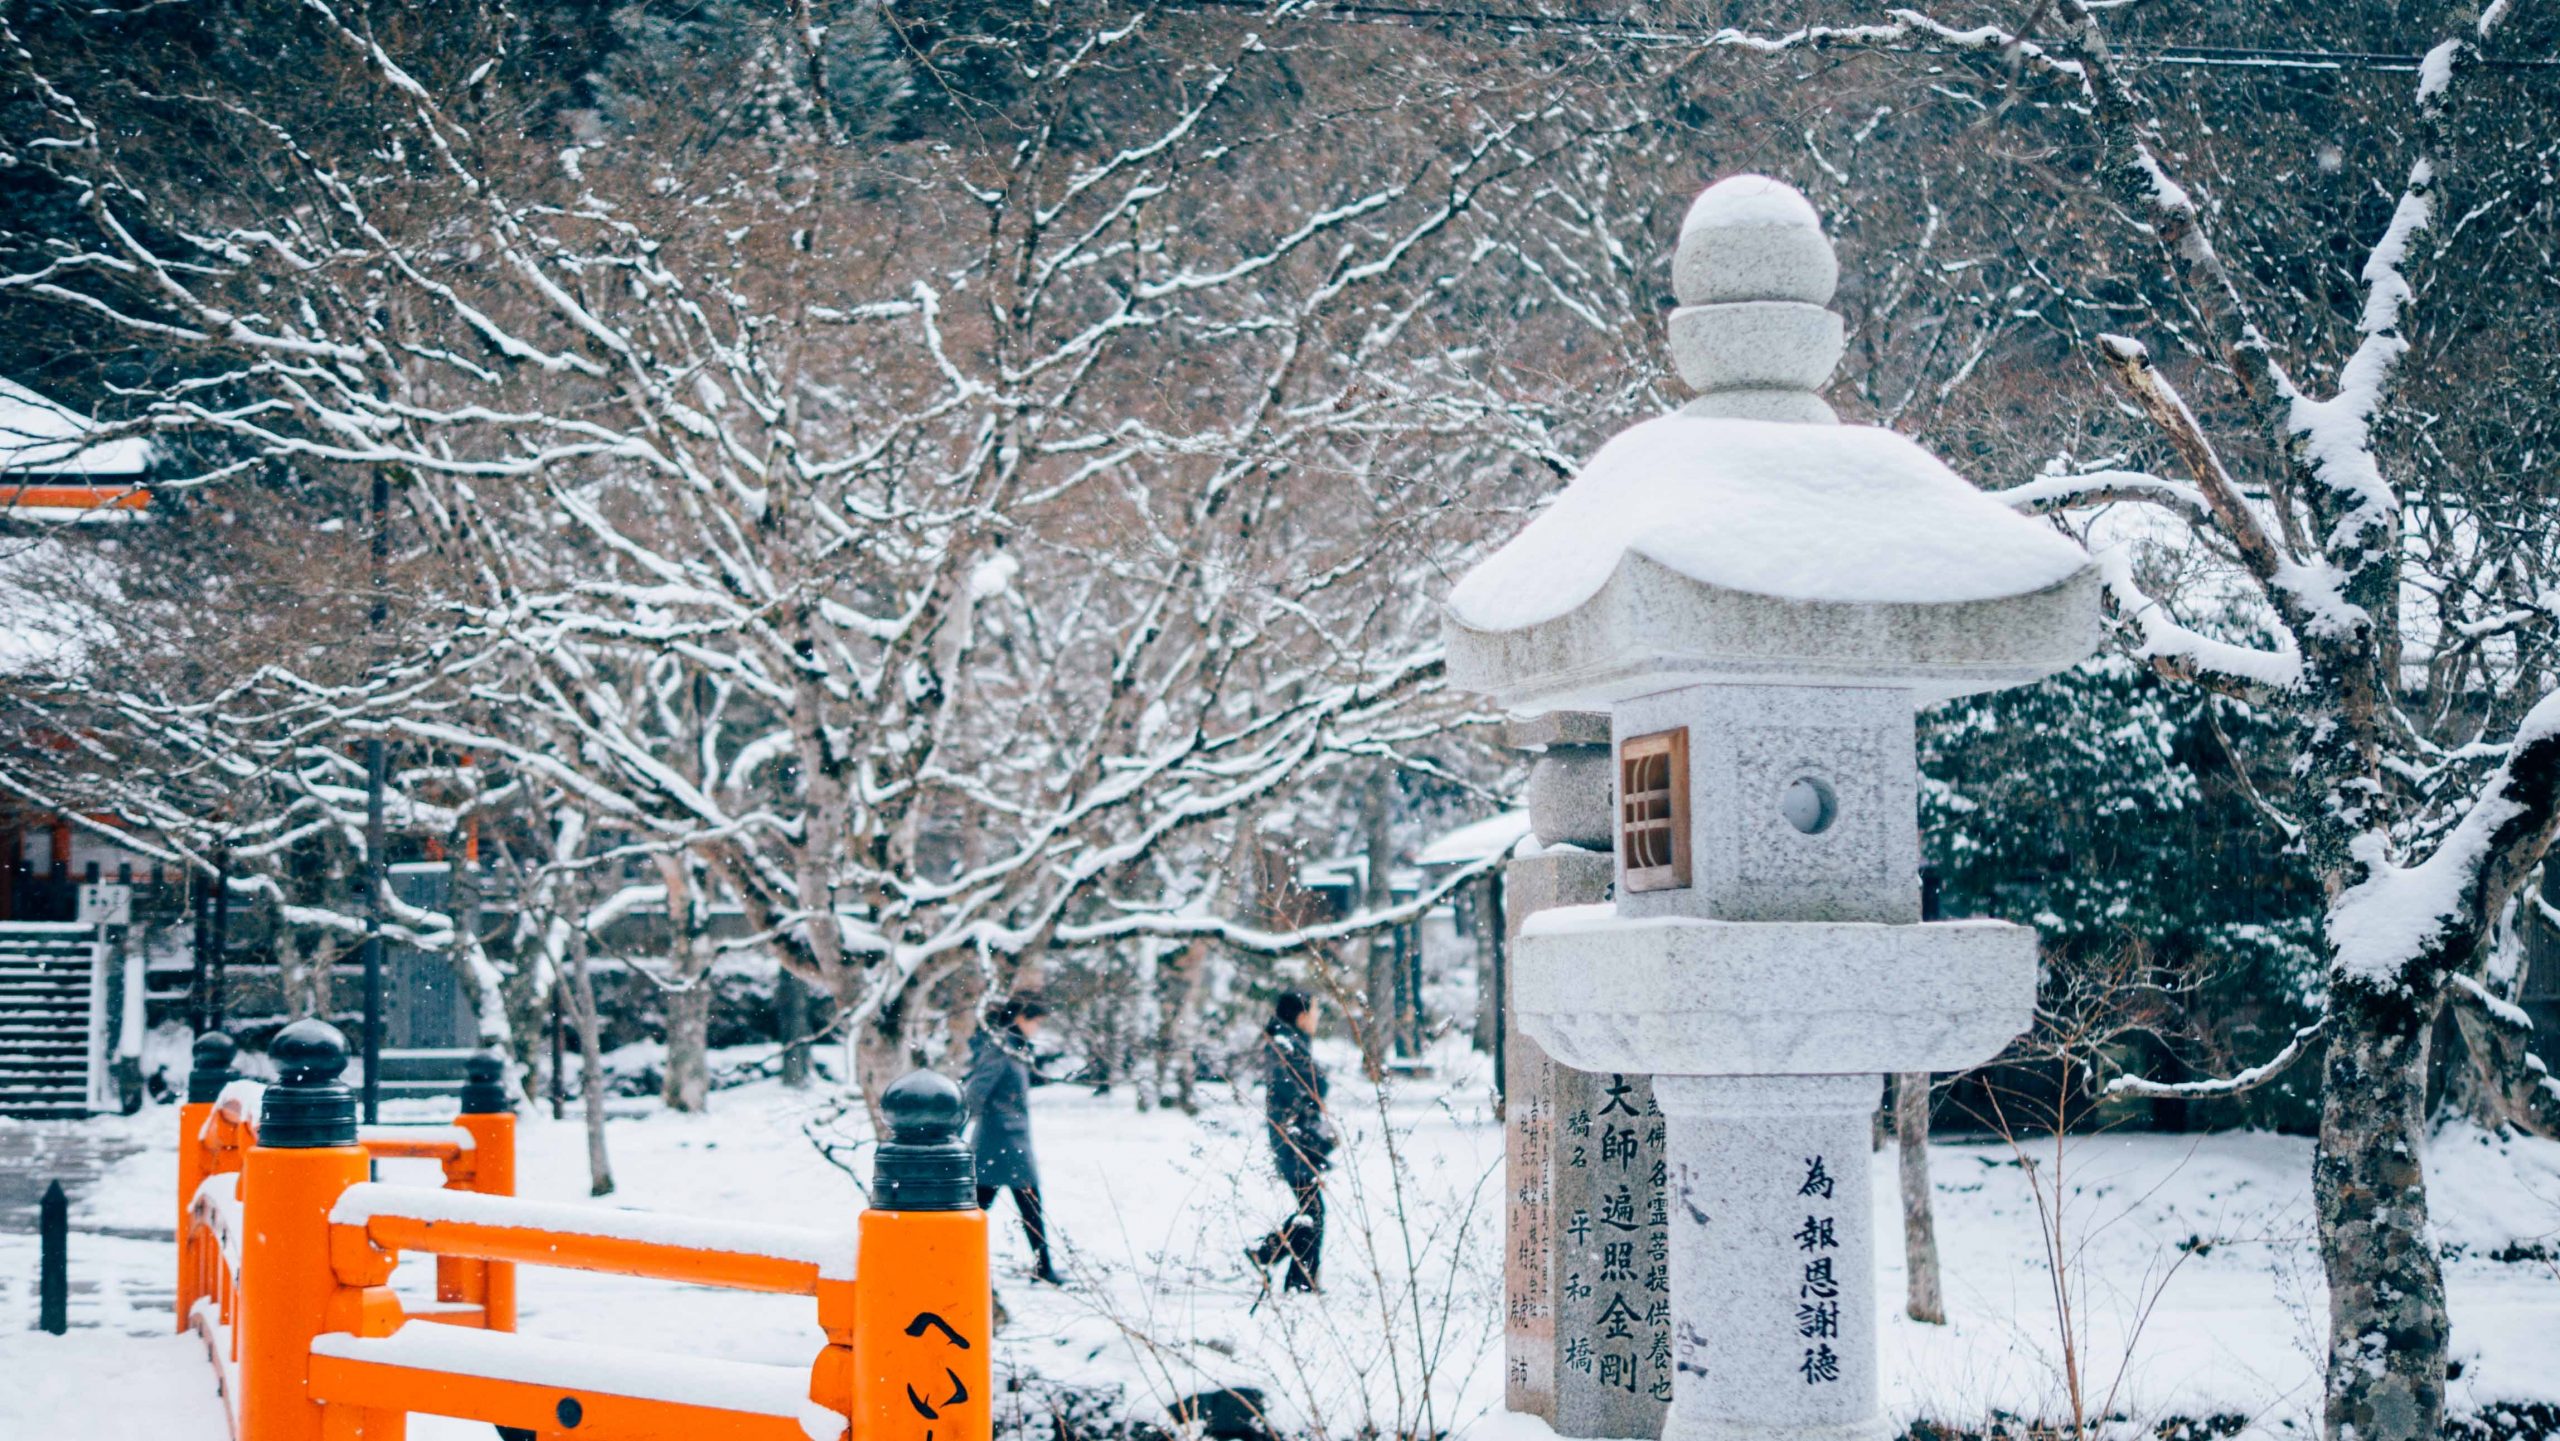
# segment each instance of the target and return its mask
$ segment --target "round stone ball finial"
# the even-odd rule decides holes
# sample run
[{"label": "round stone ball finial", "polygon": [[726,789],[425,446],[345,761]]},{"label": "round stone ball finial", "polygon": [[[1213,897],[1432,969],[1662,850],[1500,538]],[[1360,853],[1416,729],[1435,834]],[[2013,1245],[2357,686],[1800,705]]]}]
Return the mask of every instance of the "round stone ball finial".
[{"label": "round stone ball finial", "polygon": [[1673,264],[1674,291],[1683,306],[1743,301],[1789,301],[1825,306],[1836,292],[1838,262],[1815,209],[1802,193],[1782,181],[1753,173],[1724,178],[1704,190],[1689,207],[1682,225]]},{"label": "round stone ball finial", "polygon": [[465,1062],[465,1081],[460,1094],[460,1111],[465,1114],[497,1114],[512,1110],[511,1098],[504,1083],[506,1065],[503,1058],[489,1051],[470,1055]]},{"label": "round stone ball finial", "polygon": [[187,1083],[187,1098],[190,1103],[208,1103],[218,1099],[223,1088],[239,1076],[233,1065],[237,1055],[237,1044],[230,1036],[218,1030],[203,1033],[194,1040],[191,1050],[192,1064]]},{"label": "round stone ball finial", "polygon": [[269,1045],[269,1058],[278,1068],[280,1085],[305,1086],[333,1082],[343,1074],[350,1060],[347,1038],[336,1027],[315,1017],[288,1024]]},{"label": "round stone ball finial", "polygon": [[1834,425],[1838,418],[1819,394],[1846,348],[1843,322],[1827,305],[1836,288],[1838,263],[1814,209],[1798,190],[1770,177],[1746,174],[1720,180],[1697,196],[1684,220],[1673,264],[1674,289],[1681,303],[1668,320],[1669,347],[1678,373],[1698,394],[1681,412],[1698,417]]},{"label": "round stone ball finial", "polygon": [[955,1141],[966,1120],[962,1092],[952,1081],[934,1071],[918,1069],[892,1084],[882,1095],[881,1107],[894,1141],[903,1145],[936,1145]]},{"label": "round stone ball finial", "polygon": [[195,1038],[191,1050],[194,1068],[202,1070],[218,1070],[230,1068],[237,1055],[237,1043],[223,1031],[207,1031]]},{"label": "round stone ball finial", "polygon": [[897,1080],[880,1095],[880,1109],[889,1134],[876,1149],[871,1197],[874,1207],[887,1211],[960,1211],[977,1209],[974,1158],[959,1136],[966,1119],[961,1089],[949,1079],[931,1070],[919,1070]]},{"label": "round stone ball finial", "polygon": [[269,1043],[268,1054],[280,1074],[278,1082],[266,1088],[261,1108],[259,1145],[287,1149],[308,1149],[356,1145],[357,1109],[354,1093],[339,1079],[347,1068],[349,1056],[346,1038],[336,1027],[312,1017],[287,1026]]}]

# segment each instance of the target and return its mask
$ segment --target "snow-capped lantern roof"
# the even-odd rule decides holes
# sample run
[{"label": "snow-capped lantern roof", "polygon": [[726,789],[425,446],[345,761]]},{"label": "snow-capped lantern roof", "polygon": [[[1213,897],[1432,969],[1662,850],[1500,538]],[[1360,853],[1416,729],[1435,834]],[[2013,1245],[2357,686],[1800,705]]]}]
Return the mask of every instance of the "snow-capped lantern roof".
[{"label": "snow-capped lantern roof", "polygon": [[1607,442],[1541,516],[1457,582],[1447,601],[1450,679],[1522,713],[1596,708],[1675,687],[1726,681],[1886,686],[1913,690],[1919,703],[2024,683],[2074,664],[2099,642],[2098,579],[2086,554],[2065,536],[1990,499],[1917,444],[1887,429],[1841,424],[1819,394],[1845,348],[1841,319],[1828,308],[1838,263],[1810,202],[1783,181],[1743,174],[1711,185],[1687,211],[1672,270],[1680,306],[1669,318],[1670,349],[1681,376],[1699,395],[1675,414],[1637,424]]}]

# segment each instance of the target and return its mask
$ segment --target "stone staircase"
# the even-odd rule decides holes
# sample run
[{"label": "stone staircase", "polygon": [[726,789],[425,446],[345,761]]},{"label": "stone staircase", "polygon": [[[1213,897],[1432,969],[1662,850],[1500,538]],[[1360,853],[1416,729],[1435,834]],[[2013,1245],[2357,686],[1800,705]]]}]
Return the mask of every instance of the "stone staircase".
[{"label": "stone staircase", "polygon": [[74,923],[0,922],[0,1115],[26,1118],[81,1117],[95,1110],[104,1081],[105,995],[95,928]]}]

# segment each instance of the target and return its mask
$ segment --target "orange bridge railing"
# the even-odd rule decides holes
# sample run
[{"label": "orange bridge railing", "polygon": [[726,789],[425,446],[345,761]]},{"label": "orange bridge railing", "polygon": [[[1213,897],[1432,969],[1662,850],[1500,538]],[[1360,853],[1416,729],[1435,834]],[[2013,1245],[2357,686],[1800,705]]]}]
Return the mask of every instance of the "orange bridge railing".
[{"label": "orange bridge railing", "polygon": [[[197,1038],[186,1103],[180,1109],[178,1263],[175,1306],[178,1329],[200,1331],[224,1368],[235,1365],[236,1293],[233,1283],[239,1256],[239,1172],[257,1140],[258,1114],[265,1086],[232,1070],[237,1048],[227,1036],[214,1031]],[[491,1055],[470,1058],[460,1114],[452,1124],[359,1127],[358,1140],[370,1159],[424,1159],[439,1162],[447,1190],[506,1196],[515,1189],[515,1119],[502,1083],[502,1065]],[[435,1300],[410,1304],[410,1318],[499,1331],[515,1330],[515,1278],[513,1264],[439,1257]]]},{"label": "orange bridge railing", "polygon": [[[228,1040],[204,1038],[182,1121],[179,1316],[206,1337],[240,1441],[379,1441],[402,1436],[412,1411],[484,1421],[521,1436],[569,1438],[770,1438],[774,1441],[990,1441],[992,1308],[984,1214],[977,1210],[957,1088],[930,1071],[911,1074],[882,1097],[893,1133],[879,1148],[873,1205],[842,1230],[748,1224],[514,1199],[514,1123],[493,1060],[476,1070],[453,1126],[358,1127],[343,1074],[347,1048],[333,1027],[305,1020],[280,1033],[270,1051],[282,1078],[264,1089],[230,1078]],[[516,1335],[516,1268],[526,1264],[812,1298],[815,1358],[803,1369],[573,1343]],[[388,1284],[404,1250],[437,1256],[437,1300],[411,1306]],[[369,1181],[375,1158],[434,1158],[445,1170],[442,1190]]]}]

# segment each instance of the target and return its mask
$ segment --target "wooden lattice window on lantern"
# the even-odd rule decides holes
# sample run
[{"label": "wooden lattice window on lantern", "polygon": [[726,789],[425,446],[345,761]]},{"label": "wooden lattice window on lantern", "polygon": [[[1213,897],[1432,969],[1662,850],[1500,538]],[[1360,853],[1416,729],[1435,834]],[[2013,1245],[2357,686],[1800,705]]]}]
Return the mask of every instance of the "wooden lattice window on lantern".
[{"label": "wooden lattice window on lantern", "polygon": [[1626,739],[1619,748],[1619,846],[1627,891],[1646,891],[1685,888],[1691,885],[1689,786],[1686,727]]}]

